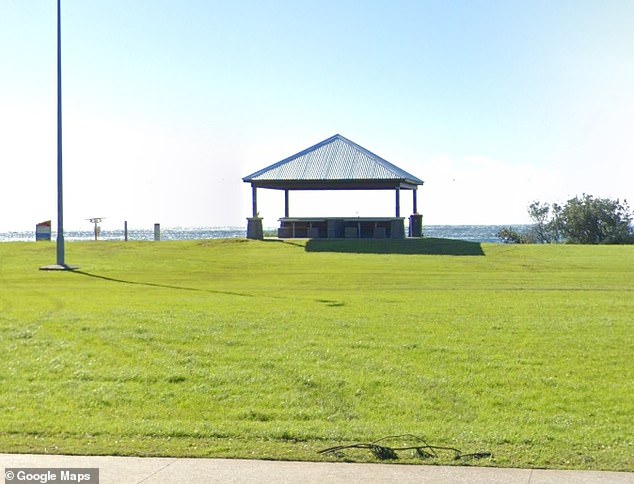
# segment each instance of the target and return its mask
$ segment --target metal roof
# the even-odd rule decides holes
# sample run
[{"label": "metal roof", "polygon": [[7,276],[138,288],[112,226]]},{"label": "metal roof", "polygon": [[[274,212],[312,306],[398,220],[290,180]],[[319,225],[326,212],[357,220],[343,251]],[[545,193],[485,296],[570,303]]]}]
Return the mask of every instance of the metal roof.
[{"label": "metal roof", "polygon": [[248,182],[257,187],[293,189],[335,189],[339,188],[352,189],[392,188],[396,187],[413,188],[417,185],[422,185],[423,181],[341,135],[337,134],[300,152],[243,178],[243,182]]}]

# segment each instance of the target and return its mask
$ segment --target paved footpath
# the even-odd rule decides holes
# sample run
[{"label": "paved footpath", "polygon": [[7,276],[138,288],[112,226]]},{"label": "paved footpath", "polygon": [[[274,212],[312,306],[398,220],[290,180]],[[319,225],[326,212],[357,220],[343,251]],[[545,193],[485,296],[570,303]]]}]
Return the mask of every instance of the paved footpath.
[{"label": "paved footpath", "polygon": [[[38,455],[26,454],[0,454],[0,471],[5,473],[6,469],[25,468],[99,468],[99,484],[151,484],[244,483],[411,483],[440,484],[450,483],[488,484],[634,484],[634,473],[613,472],[540,470],[513,469],[478,467],[378,464],[284,462],[251,460],[123,457]],[[35,483],[39,481],[21,481],[6,471],[5,484],[24,482]]]}]

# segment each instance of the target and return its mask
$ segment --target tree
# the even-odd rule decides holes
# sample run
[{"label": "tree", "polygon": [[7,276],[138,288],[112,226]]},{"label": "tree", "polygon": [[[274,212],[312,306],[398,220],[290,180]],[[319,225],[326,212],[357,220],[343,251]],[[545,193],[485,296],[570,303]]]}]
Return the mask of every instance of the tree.
[{"label": "tree", "polygon": [[626,201],[614,200],[606,198],[597,198],[585,194],[580,198],[576,197],[567,201],[564,206],[536,201],[532,202],[528,208],[528,213],[534,224],[527,231],[519,232],[511,227],[501,229],[496,235],[506,243],[556,243],[562,241],[579,244],[615,244],[634,243],[634,229],[632,225],[633,216]]},{"label": "tree", "polygon": [[561,241],[560,218],[561,207],[555,203],[551,204],[537,201],[533,201],[528,208],[529,215],[534,224],[526,230],[519,231],[512,227],[504,227],[495,234],[505,243],[517,243],[521,244],[540,243],[555,243]]},{"label": "tree", "polygon": [[529,217],[533,220],[534,224],[529,231],[528,238],[535,243],[552,243],[559,242],[561,238],[560,218],[561,208],[556,202],[552,204],[535,201],[529,205],[528,209]]},{"label": "tree", "polygon": [[558,215],[561,232],[568,242],[582,244],[612,244],[631,243],[634,239],[634,232],[632,226],[632,215],[626,200],[621,203],[619,199],[615,200],[604,198],[596,198],[590,195],[584,194],[581,198],[577,197],[569,200]]},{"label": "tree", "polygon": [[496,233],[497,237],[501,239],[504,243],[509,244],[514,244],[529,243],[526,239],[525,234],[519,232],[511,227],[504,227]]}]

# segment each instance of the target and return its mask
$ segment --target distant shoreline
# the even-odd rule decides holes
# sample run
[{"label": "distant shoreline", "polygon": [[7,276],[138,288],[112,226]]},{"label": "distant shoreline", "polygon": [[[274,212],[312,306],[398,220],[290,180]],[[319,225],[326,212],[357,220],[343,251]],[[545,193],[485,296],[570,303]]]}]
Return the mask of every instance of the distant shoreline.
[{"label": "distant shoreline", "polygon": [[[519,228],[528,226],[524,224],[509,224],[505,225],[430,225],[424,226],[424,236],[430,237],[447,238],[477,242],[492,243],[498,243],[502,241],[495,235],[503,227],[514,227]],[[161,240],[196,240],[230,238],[241,238],[246,236],[246,227],[166,227],[161,229]],[[26,242],[35,241],[35,229],[26,231],[12,231],[0,232],[0,242]],[[94,239],[94,232],[90,230],[65,230],[65,237],[66,241],[89,241]],[[128,240],[135,241],[154,240],[154,232],[152,227],[147,229],[128,229]],[[104,241],[111,240],[124,240],[124,229],[102,230],[99,239]],[[277,227],[265,228],[265,231],[275,232]],[[52,239],[56,239],[56,234],[53,230]]]}]

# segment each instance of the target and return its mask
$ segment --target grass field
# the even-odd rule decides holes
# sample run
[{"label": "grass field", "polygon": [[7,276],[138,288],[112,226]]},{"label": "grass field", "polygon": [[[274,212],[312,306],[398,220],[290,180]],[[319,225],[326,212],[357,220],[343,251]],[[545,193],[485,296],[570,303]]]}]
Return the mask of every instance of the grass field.
[{"label": "grass field", "polygon": [[[457,448],[464,452],[493,452],[493,458],[454,461],[451,451],[423,460],[401,451],[399,461],[504,466],[620,470],[634,471],[634,246],[532,246],[482,245],[428,239],[397,244],[344,242],[336,243],[228,240],[175,242],[87,242],[67,244],[67,262],[80,266],[80,273],[38,272],[38,267],[55,262],[54,243],[0,243],[0,452],[239,457],[275,459],[376,461],[367,450],[348,450],[343,458],[318,454],[324,448],[411,433],[430,444]],[[382,441],[393,447],[419,441],[411,437]]]}]

